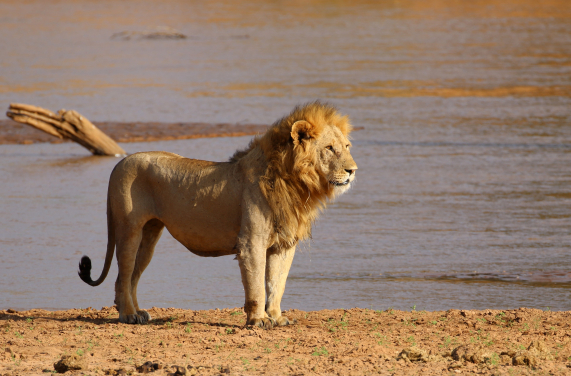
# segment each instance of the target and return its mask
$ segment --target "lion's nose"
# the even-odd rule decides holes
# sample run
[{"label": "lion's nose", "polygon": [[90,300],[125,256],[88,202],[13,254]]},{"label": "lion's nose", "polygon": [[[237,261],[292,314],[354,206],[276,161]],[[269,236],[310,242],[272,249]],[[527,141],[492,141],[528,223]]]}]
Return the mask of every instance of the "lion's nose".
[{"label": "lion's nose", "polygon": [[345,171],[349,173],[349,175],[352,175],[355,171],[355,169],[346,169]]}]

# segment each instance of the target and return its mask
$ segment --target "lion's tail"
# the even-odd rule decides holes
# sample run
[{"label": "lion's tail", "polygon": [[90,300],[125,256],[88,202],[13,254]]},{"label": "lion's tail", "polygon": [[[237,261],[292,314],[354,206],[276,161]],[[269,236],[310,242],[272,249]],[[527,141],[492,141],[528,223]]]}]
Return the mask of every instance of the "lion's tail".
[{"label": "lion's tail", "polygon": [[114,253],[115,245],[115,231],[111,209],[109,196],[108,194],[107,203],[107,213],[108,235],[107,253],[106,254],[104,267],[101,276],[95,282],[91,278],[91,259],[87,256],[83,256],[80,261],[78,275],[84,282],[92,286],[98,286],[104,281],[109,271]]}]

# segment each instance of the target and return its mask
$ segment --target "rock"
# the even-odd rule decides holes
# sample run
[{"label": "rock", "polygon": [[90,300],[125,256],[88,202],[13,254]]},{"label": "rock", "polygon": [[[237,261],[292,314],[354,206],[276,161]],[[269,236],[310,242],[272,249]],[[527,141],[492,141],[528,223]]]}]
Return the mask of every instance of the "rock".
[{"label": "rock", "polygon": [[88,368],[87,362],[85,358],[77,354],[70,355],[63,355],[59,361],[54,364],[54,369],[59,373],[64,373],[68,371],[75,370],[87,370]]},{"label": "rock", "polygon": [[230,366],[226,365],[227,366],[222,366],[220,372],[223,374],[229,374],[231,373],[231,369]]},{"label": "rock", "polygon": [[477,364],[488,362],[491,357],[493,353],[481,346],[463,345],[458,347],[453,350],[451,355],[454,360],[459,361],[463,360]]},{"label": "rock", "polygon": [[532,341],[526,350],[521,351],[514,355],[512,359],[512,365],[525,365],[536,369],[539,360],[554,360],[549,349],[544,342],[540,341]]},{"label": "rock", "polygon": [[511,358],[512,358],[516,355],[516,351],[512,350],[508,350],[508,351],[501,352],[500,356],[507,356]]},{"label": "rock", "polygon": [[553,357],[549,349],[545,344],[544,342],[540,341],[532,341],[527,350],[533,355],[538,358],[544,360],[553,360]]},{"label": "rock", "polygon": [[152,372],[153,372],[158,368],[155,368],[155,364],[157,363],[153,364],[151,361],[147,361],[142,365],[136,367],[136,371],[139,373],[143,373],[144,374]]},{"label": "rock", "polygon": [[122,368],[114,370],[115,369],[110,369],[105,371],[105,375],[116,376],[121,376],[126,375],[128,374],[126,370]]},{"label": "rock", "polygon": [[536,357],[528,351],[523,351],[514,356],[512,360],[512,364],[516,366],[521,365],[523,365],[528,366],[533,368],[537,367],[538,362]]},{"label": "rock", "polygon": [[173,365],[172,368],[174,368],[174,372],[170,373],[167,373],[168,376],[186,376],[187,374],[187,370],[182,366]]},{"label": "rock", "polygon": [[403,359],[407,359],[411,361],[411,362],[415,362],[419,361],[426,362],[428,361],[428,352],[419,348],[415,347],[410,347],[410,348],[402,350],[397,357],[397,360]]}]

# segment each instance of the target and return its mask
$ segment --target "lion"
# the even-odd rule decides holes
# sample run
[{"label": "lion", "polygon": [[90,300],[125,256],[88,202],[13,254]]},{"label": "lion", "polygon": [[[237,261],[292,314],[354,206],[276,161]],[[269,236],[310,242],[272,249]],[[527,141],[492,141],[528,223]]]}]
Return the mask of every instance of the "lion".
[{"label": "lion", "polygon": [[108,244],[103,271],[96,281],[91,280],[91,260],[84,255],[79,265],[79,277],[88,284],[96,287],[104,281],[108,273],[115,249],[119,269],[115,287],[115,296],[120,322],[144,324],[152,318],[138,306],[137,285],[143,272],[150,262],[164,227],[192,253],[207,257],[234,255],[238,261],[245,293],[244,310],[247,316],[246,324],[266,328],[294,323],[282,314],[280,304],[297,243],[310,237],[312,224],[328,202],[348,189],[355,178],[357,165],[351,155],[349,136],[352,127],[347,116],[341,115],[333,106],[316,101],[297,107],[288,115],[275,122],[265,134],[254,138],[246,149],[235,153],[228,162],[214,162],[190,159],[171,153],[158,151],[137,153],[126,157],[115,166],[110,176],[107,203]]}]

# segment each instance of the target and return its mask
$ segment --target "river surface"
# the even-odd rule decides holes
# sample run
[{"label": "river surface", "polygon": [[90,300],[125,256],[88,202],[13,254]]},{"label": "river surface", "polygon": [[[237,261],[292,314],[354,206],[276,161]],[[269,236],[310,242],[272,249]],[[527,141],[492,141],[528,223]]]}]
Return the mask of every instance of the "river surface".
[{"label": "river surface", "polygon": [[[361,130],[353,133],[353,154],[359,166],[355,187],[328,207],[314,228],[312,241],[299,246],[281,308],[316,309],[349,307],[431,310],[533,307],[556,310],[571,310],[571,1],[490,1],[247,1],[0,1],[0,109],[7,109],[9,102],[29,103],[52,109],[75,109],[94,121],[129,121],[271,123],[288,112],[296,104],[319,98],[337,105]],[[106,246],[106,189],[109,175],[118,158],[89,156],[83,148],[70,144],[0,145],[0,309],[81,308],[113,305],[116,264],[104,284],[94,289],[80,281],[75,271],[83,253],[92,257],[96,277],[101,272]],[[242,306],[244,297],[237,263],[231,256],[212,259],[192,255],[165,232],[139,286],[140,305],[200,309]],[[248,137],[122,144],[127,151],[164,150],[195,158],[223,161],[250,141]],[[165,25],[189,36],[180,40],[151,40],[138,37]],[[112,35],[123,32],[131,32],[129,41]]]}]

